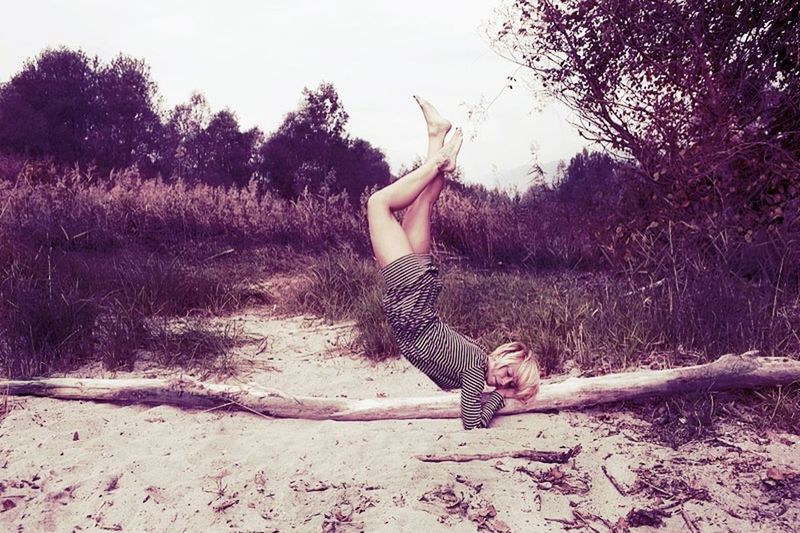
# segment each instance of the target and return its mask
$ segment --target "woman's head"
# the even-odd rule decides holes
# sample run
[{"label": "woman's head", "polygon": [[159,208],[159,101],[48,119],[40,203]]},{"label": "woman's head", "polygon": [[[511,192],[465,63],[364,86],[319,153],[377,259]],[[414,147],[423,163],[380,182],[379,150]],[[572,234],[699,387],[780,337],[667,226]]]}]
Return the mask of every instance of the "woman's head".
[{"label": "woman's head", "polygon": [[515,397],[520,400],[527,401],[537,393],[539,388],[540,376],[539,366],[536,357],[526,345],[520,342],[511,342],[499,346],[489,355],[487,366],[487,384],[495,387],[517,389]]}]

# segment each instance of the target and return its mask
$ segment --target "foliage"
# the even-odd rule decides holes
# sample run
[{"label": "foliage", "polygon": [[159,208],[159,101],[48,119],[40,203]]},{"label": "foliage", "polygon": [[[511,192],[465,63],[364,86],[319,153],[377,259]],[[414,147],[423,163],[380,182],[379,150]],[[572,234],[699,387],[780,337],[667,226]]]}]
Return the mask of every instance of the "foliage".
[{"label": "foliage", "polygon": [[97,58],[91,59],[82,52],[60,48],[44,50],[35,60],[27,62],[21,71],[0,87],[0,147],[25,156],[47,156],[62,164],[96,164],[102,172],[137,164],[144,170],[156,169],[161,125],[155,102],[156,87],[149,77],[149,69],[144,62],[120,55],[108,65],[102,65]]},{"label": "foliage", "polygon": [[202,94],[194,93],[188,102],[178,105],[163,117],[158,106],[157,88],[144,61],[121,55],[107,65],[83,52],[62,48],[45,50],[0,88],[0,151],[13,155],[42,161],[47,159],[63,171],[73,164],[86,168],[94,167],[96,175],[105,178],[111,171],[136,165],[144,177],[164,176],[213,185],[245,187],[253,179],[259,181],[259,191],[271,188],[286,198],[297,198],[305,191],[333,196],[344,190],[352,201],[357,200],[366,187],[388,184],[390,173],[384,154],[365,140],[350,137],[345,130],[348,116],[333,85],[325,82],[315,90],[304,89],[300,108],[289,113],[277,131],[266,140],[258,127],[242,131],[236,115],[228,109],[213,113]]},{"label": "foliage", "polygon": [[172,174],[190,181],[197,181],[212,185],[235,185],[239,187],[246,186],[255,174],[257,167],[256,154],[259,147],[263,142],[263,135],[257,127],[242,133],[235,114],[228,109],[212,114],[204,96],[195,92],[188,103],[177,105],[171,113],[166,125],[166,138],[165,151],[171,154],[172,166]]},{"label": "foliage", "polygon": [[287,114],[281,126],[266,141],[260,151],[261,165],[261,174],[273,188],[286,198],[295,198],[306,189],[312,192],[330,192],[347,191],[351,199],[357,199],[366,187],[388,184],[390,176],[389,168],[384,155],[365,140],[350,137],[345,130],[348,116],[333,85],[329,83],[322,83],[316,90],[304,89],[302,101],[298,109]]},{"label": "foliage", "polygon": [[95,102],[88,117],[89,143],[86,159],[78,159],[78,162],[93,161],[101,170],[120,169],[136,164],[149,175],[164,168],[159,168],[163,132],[157,104],[157,86],[150,78],[149,66],[142,60],[120,55],[109,64],[96,67],[98,98]]},{"label": "foliage", "polygon": [[597,152],[589,152],[586,149],[572,157],[565,169],[563,176],[556,186],[556,197],[560,202],[572,205],[578,211],[584,212],[592,210],[607,210],[611,207],[618,207],[614,197],[618,194],[619,190],[617,175],[619,163],[608,154]]},{"label": "foliage", "polygon": [[775,280],[782,265],[798,264],[797,246],[789,257],[778,253],[785,244],[775,234],[789,232],[800,214],[800,113],[797,106],[800,89],[798,62],[800,5],[795,2],[724,2],[720,0],[669,1],[616,0],[609,2],[570,0],[564,2],[515,0],[496,23],[495,45],[526,68],[552,95],[571,106],[582,119],[584,136],[599,141],[616,154],[635,161],[626,190],[633,204],[640,203],[639,212],[609,213],[607,224],[617,229],[603,240],[617,263],[635,267],[659,268],[650,261],[663,254],[663,247],[641,253],[636,241],[668,242],[695,261],[716,254],[714,261],[728,261],[732,248],[759,241],[779,256],[761,266],[764,275]]}]

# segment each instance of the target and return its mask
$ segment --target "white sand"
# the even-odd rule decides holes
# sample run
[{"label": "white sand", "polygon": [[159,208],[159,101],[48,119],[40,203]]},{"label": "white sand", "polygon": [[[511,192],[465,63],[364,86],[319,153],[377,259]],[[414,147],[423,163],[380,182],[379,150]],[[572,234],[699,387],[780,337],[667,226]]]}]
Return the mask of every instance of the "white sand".
[{"label": "white sand", "polygon": [[[785,495],[795,485],[768,479],[768,473],[800,471],[799,437],[787,434],[757,435],[729,423],[722,442],[698,442],[675,450],[641,439],[648,424],[617,408],[599,408],[586,412],[499,416],[489,430],[463,431],[459,419],[346,422],[272,419],[243,412],[181,410],[170,406],[130,406],[33,398],[9,398],[13,409],[0,424],[0,525],[1,531],[385,531],[389,532],[476,531],[483,519],[488,531],[564,531],[567,524],[549,518],[580,524],[581,515],[598,531],[605,531],[633,508],[662,507],[693,493],[701,495],[669,509],[661,531],[690,531],[687,521],[699,531],[790,531],[800,523],[800,506]],[[347,347],[352,331],[347,324],[328,326],[308,318],[272,319],[254,311],[231,318],[259,341],[237,351],[239,374],[231,381],[255,382],[299,394],[358,397],[446,394],[404,360],[374,364],[360,359]],[[559,468],[517,459],[463,463],[424,463],[412,458],[415,454],[501,451],[524,448],[559,450],[582,443],[583,453]],[[115,376],[163,376],[169,373],[140,365],[135,372]],[[86,368],[74,375],[111,378],[115,373]],[[607,470],[630,495],[620,495],[602,469]]]}]

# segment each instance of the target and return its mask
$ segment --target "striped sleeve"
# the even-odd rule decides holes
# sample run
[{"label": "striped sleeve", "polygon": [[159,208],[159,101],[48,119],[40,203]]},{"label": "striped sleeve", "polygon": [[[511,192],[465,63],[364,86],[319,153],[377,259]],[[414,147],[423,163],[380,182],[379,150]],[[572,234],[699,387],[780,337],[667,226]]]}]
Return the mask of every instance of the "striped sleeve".
[{"label": "striped sleeve", "polygon": [[497,391],[492,392],[485,403],[481,404],[481,394],[485,386],[484,367],[474,366],[464,370],[461,391],[461,417],[464,429],[486,428],[497,410],[506,405],[503,396]]}]

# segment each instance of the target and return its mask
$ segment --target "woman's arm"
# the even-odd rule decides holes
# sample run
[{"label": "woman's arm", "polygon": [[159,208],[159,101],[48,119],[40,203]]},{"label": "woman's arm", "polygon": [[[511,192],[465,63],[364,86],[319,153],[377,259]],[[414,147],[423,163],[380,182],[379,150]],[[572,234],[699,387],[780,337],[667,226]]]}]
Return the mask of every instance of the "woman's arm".
[{"label": "woman's arm", "polygon": [[485,369],[480,366],[466,368],[462,376],[461,399],[461,417],[464,429],[484,428],[488,426],[496,411],[506,405],[502,394],[496,391],[490,394],[486,402],[481,405],[481,396],[485,383]]}]

